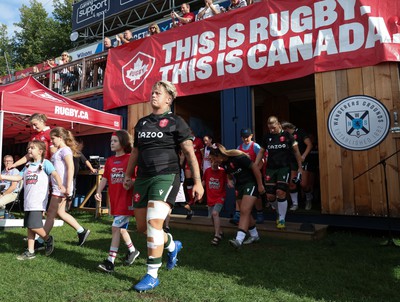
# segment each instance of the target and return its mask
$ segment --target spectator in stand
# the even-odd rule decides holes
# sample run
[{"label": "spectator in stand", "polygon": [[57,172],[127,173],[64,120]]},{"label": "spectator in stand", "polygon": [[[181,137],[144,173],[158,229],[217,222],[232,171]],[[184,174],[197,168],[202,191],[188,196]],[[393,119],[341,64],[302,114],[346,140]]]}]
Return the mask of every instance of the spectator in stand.
[{"label": "spectator in stand", "polygon": [[109,37],[105,37],[104,40],[104,51],[108,51],[110,49],[115,47],[113,46],[110,38]]},{"label": "spectator in stand", "polygon": [[155,35],[160,33],[161,31],[158,25],[159,24],[153,23],[149,25],[148,30],[148,36],[150,36]]},{"label": "spectator in stand", "polygon": [[[73,73],[73,67],[71,66],[69,67],[64,68],[60,71],[61,87],[58,88],[61,89],[61,93],[69,93],[75,81],[75,76]],[[58,61],[58,65],[62,65],[70,63],[72,61],[71,57],[68,52],[64,51],[61,56],[61,60]]]},{"label": "spectator in stand", "polygon": [[228,7],[228,11],[234,10],[239,8],[247,6],[247,4],[246,0],[230,0],[230,5]]},{"label": "spectator in stand", "polygon": [[219,4],[215,4],[214,5],[213,0],[205,0],[205,6],[201,8],[200,9],[196,17],[196,21],[198,21],[211,17],[220,13],[221,13],[221,6],[220,8]]},{"label": "spectator in stand", "polygon": [[43,61],[43,70],[47,70],[49,69],[57,66],[57,64],[56,64],[54,59],[53,58],[48,60],[47,59],[44,63]]},{"label": "spectator in stand", "polygon": [[226,195],[227,175],[224,169],[219,166],[217,162],[213,161],[210,168],[209,168],[204,172],[202,184],[206,191],[207,199],[208,215],[211,219],[214,227],[214,237],[211,242],[212,245],[217,246],[223,237],[223,233],[221,227],[220,216],[219,216],[224,204],[226,199]]},{"label": "spectator in stand", "polygon": [[[195,14],[192,12],[190,12],[190,5],[187,3],[183,3],[181,6],[182,17],[177,13],[174,11],[171,12],[172,26],[173,28],[184,25],[195,21]],[[177,18],[178,22],[176,20]]]},{"label": "spectator in stand", "polygon": [[[294,138],[297,141],[299,150],[301,155],[302,162],[303,172],[300,183],[295,183],[294,181],[290,181],[289,190],[292,202],[292,206],[290,210],[295,212],[298,208],[298,186],[299,184],[306,197],[306,204],[305,209],[310,210],[312,206],[312,199],[313,199],[311,191],[312,191],[311,176],[309,171],[308,162],[308,156],[313,148],[313,145],[310,138],[308,134],[305,130],[297,128],[296,126],[289,122],[281,122],[283,130],[289,132]],[[297,172],[298,168],[296,159],[294,154],[291,159],[291,180],[297,180]]]},{"label": "spectator in stand", "polygon": [[[14,182],[6,180],[2,180],[0,183],[1,186],[5,186],[1,189],[0,196],[0,209],[4,209],[7,204],[13,202],[16,198],[18,193],[18,189],[17,182]],[[15,168],[12,168],[8,170],[7,167],[11,166],[14,162],[13,156],[9,155],[5,155],[3,158],[4,170],[0,173],[3,175],[12,176],[19,175],[19,170]]]},{"label": "spectator in stand", "polygon": [[118,46],[124,44],[130,43],[130,42],[134,41],[134,39],[130,30],[125,30],[123,34],[122,33],[118,35],[117,42],[118,40]]}]

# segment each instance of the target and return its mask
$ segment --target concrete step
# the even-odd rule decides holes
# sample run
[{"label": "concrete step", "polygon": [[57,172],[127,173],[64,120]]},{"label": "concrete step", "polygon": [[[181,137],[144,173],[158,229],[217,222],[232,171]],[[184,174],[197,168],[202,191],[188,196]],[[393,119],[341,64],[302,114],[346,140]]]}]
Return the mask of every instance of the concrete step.
[{"label": "concrete step", "polygon": [[[318,240],[326,237],[328,225],[305,223],[286,222],[286,229],[282,230],[276,228],[276,221],[264,221],[264,223],[256,225],[260,236],[281,238],[299,240]],[[189,220],[186,219],[186,215],[172,214],[169,225],[171,229],[177,228],[178,229],[188,229],[213,233],[214,229],[210,218],[203,216],[194,216]],[[221,227],[224,234],[235,235],[238,227],[230,223],[228,218],[221,217]]]}]

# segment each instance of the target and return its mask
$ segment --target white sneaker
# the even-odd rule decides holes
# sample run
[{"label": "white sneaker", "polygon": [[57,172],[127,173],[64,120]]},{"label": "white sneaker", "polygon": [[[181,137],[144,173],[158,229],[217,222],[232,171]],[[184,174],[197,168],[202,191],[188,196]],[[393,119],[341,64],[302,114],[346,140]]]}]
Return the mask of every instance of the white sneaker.
[{"label": "white sneaker", "polygon": [[289,210],[292,211],[296,211],[298,209],[298,205],[292,205]]},{"label": "white sneaker", "polygon": [[311,210],[312,206],[312,202],[313,201],[310,200],[306,201],[305,211],[306,210]]},{"label": "white sneaker", "polygon": [[259,236],[255,237],[249,236],[244,242],[243,240],[243,245],[247,245],[255,243],[258,243],[260,241],[260,237]]},{"label": "white sneaker", "polygon": [[234,247],[234,248],[238,250],[239,249],[241,248],[242,244],[243,243],[241,243],[236,239],[233,239],[229,240],[230,245]]}]

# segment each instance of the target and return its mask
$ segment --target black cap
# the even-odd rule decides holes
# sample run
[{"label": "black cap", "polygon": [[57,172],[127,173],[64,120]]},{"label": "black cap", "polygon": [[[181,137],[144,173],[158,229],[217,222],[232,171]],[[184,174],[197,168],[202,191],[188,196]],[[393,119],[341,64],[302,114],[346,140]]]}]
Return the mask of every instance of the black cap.
[{"label": "black cap", "polygon": [[247,128],[246,129],[242,129],[241,132],[241,137],[247,137],[253,134],[251,129]]}]

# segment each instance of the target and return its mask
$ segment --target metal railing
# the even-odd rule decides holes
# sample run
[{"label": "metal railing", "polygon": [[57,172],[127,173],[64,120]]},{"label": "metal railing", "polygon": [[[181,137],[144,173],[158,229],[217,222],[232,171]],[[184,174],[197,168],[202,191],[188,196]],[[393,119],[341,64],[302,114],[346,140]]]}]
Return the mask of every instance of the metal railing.
[{"label": "metal railing", "polygon": [[91,89],[102,88],[104,79],[107,57],[107,52],[103,52],[98,54],[97,54],[73,61],[67,64],[55,67],[32,74],[33,77],[47,87],[60,94],[70,94],[80,92],[84,92]]}]

